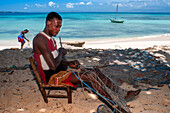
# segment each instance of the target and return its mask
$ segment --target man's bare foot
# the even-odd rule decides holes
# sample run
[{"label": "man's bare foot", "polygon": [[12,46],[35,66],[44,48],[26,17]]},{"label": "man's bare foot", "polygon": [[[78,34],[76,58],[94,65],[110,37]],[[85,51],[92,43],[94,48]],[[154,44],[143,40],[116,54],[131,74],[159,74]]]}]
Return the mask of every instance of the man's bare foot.
[{"label": "man's bare foot", "polygon": [[126,97],[125,95],[125,100],[129,100],[138,95],[141,91],[141,89],[134,91],[128,91]]}]

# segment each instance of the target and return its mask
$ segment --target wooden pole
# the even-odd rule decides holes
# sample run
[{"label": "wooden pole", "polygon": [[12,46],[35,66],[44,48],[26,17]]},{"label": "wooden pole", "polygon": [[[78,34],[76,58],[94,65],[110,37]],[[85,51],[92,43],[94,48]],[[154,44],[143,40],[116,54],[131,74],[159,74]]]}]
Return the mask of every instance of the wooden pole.
[{"label": "wooden pole", "polygon": [[61,38],[59,35],[60,45],[62,49],[62,45]]}]

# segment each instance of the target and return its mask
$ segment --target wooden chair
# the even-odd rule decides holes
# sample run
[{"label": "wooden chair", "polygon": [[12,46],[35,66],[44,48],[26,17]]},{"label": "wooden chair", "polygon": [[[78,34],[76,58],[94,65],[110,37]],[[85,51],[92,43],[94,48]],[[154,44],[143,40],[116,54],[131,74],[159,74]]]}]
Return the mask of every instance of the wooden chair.
[{"label": "wooden chair", "polygon": [[[34,73],[36,77],[38,86],[41,93],[45,102],[48,103],[48,98],[68,98],[68,103],[72,103],[72,94],[71,87],[69,86],[60,86],[62,85],[58,86],[54,85],[46,84],[43,83],[39,73],[37,67],[33,58],[34,57],[29,57],[29,60],[32,67]],[[52,89],[54,90],[57,89],[55,90],[60,89],[58,90],[63,89],[65,89],[67,91],[67,95],[61,95],[57,94],[53,95],[55,94],[50,94],[50,90]],[[46,93],[46,90],[48,90],[48,93]]]}]

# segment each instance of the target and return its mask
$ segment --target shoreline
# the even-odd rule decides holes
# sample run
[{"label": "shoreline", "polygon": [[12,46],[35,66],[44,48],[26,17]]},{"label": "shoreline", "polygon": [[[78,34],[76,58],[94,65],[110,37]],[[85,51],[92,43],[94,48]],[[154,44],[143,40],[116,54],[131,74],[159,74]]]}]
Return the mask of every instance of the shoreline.
[{"label": "shoreline", "polygon": [[141,37],[131,38],[117,39],[111,40],[113,39],[109,39],[106,41],[100,40],[86,41],[85,46],[85,48],[89,48],[89,47],[97,49],[98,47],[98,49],[102,47],[102,49],[119,49],[134,48],[145,49],[143,48],[151,47],[155,45],[159,46],[164,45],[168,45],[169,47],[170,43],[170,35],[168,34],[162,34],[164,35],[149,36]]},{"label": "shoreline", "polygon": [[[93,49],[118,49],[133,48],[137,48],[142,49],[154,46],[156,45],[157,46],[167,45],[168,47],[170,44],[170,34],[163,34],[159,35],[154,35],[141,37],[131,38],[125,38],[103,39],[86,39],[82,40],[82,39],[76,41],[72,41],[76,39],[67,39],[69,40],[63,39],[63,41],[72,42],[76,42],[85,41],[85,43],[83,47],[76,47],[70,46],[63,44],[65,48],[74,49],[92,48]],[[1,40],[0,45],[0,50],[8,49],[13,48],[20,48],[20,43],[19,43],[16,38],[15,40]],[[23,48],[32,48],[32,41],[28,43],[27,40]],[[56,40],[58,47],[60,47],[59,45],[59,41]]]}]

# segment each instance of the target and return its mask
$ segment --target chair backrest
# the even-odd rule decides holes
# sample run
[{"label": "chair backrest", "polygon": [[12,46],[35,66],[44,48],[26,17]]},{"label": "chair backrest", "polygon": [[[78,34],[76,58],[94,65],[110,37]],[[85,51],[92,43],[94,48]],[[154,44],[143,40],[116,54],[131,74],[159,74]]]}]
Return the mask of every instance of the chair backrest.
[{"label": "chair backrest", "polygon": [[29,60],[32,67],[34,73],[37,79],[38,84],[41,85],[42,85],[42,80],[38,71],[37,67],[33,58],[34,57],[29,57]]},{"label": "chair backrest", "polygon": [[[68,98],[68,103],[72,103],[72,92],[69,86],[60,86],[47,84],[43,84],[39,73],[37,67],[33,58],[34,57],[29,57],[29,60],[32,67],[34,73],[37,79],[37,83],[40,91],[42,95],[45,102],[48,103],[48,99],[46,98],[59,98],[57,97],[62,98]],[[45,89],[50,87],[54,88],[58,87],[59,88],[66,88],[67,92],[67,95],[52,94],[51,96],[50,91],[50,89]],[[48,90],[48,92],[47,94],[45,90]]]}]

